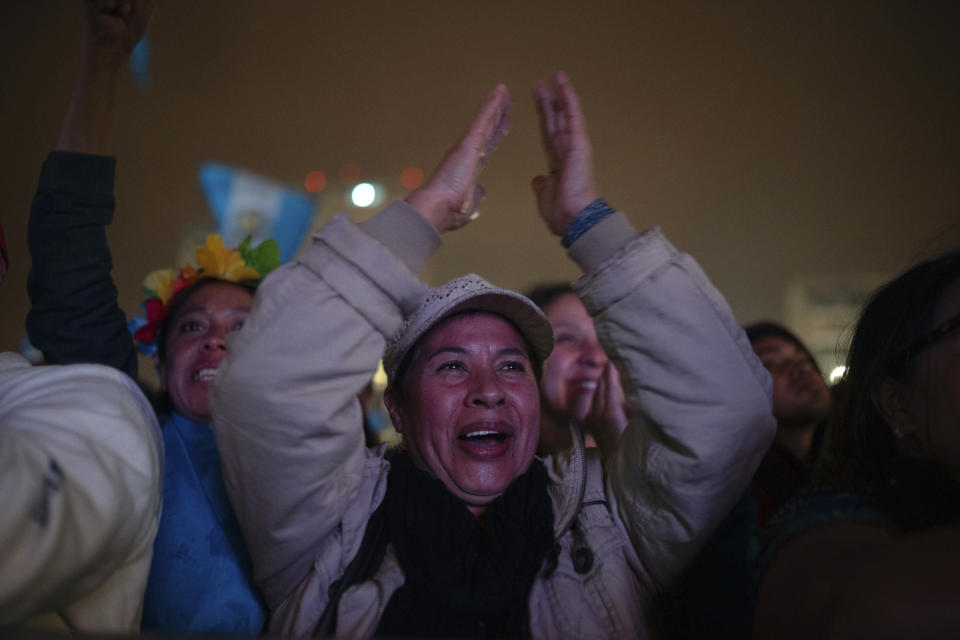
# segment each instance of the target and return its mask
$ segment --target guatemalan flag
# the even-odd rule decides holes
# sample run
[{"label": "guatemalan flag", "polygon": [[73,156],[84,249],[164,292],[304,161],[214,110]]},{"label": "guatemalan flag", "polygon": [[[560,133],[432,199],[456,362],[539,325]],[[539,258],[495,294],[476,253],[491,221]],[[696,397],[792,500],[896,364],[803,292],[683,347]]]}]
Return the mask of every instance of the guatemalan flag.
[{"label": "guatemalan flag", "polygon": [[236,247],[248,236],[252,236],[252,246],[270,237],[275,238],[280,248],[282,261],[286,262],[293,258],[310,227],[317,205],[317,201],[306,195],[293,190],[276,181],[244,170],[213,163],[207,163],[200,167],[199,179],[218,226],[218,231],[227,247]]},{"label": "guatemalan flag", "polygon": [[131,54],[129,61],[129,68],[136,85],[142,90],[150,89],[151,81],[149,60],[150,58],[150,47],[149,36],[145,35],[135,47]]}]

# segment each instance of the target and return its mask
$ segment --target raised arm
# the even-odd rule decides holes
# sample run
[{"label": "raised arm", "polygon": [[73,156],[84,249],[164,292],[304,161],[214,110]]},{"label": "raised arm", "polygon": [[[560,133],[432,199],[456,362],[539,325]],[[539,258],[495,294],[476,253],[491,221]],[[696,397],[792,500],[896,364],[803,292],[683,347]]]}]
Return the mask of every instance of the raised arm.
[{"label": "raised arm", "polygon": [[551,232],[556,235],[562,236],[574,218],[598,197],[593,169],[592,150],[578,97],[565,73],[558,72],[554,75],[552,87],[540,81],[534,87],[534,97],[539,117],[541,133],[549,174],[534,177],[531,184],[536,195],[539,213]]},{"label": "raised arm", "polygon": [[438,232],[443,233],[461,228],[471,221],[478,208],[485,189],[476,181],[489,156],[508,130],[509,120],[510,95],[505,85],[499,84],[488,95],[482,107],[464,135],[448,152],[424,187],[410,194],[407,200]]},{"label": "raised arm", "polygon": [[27,284],[32,306],[26,322],[31,341],[45,354],[47,362],[60,364],[90,362],[110,365],[136,378],[136,355],[123,313],[117,305],[117,292],[110,276],[112,261],[104,230],[113,218],[113,183],[115,160],[107,155],[112,151],[111,138],[117,79],[152,16],[156,0],[85,0],[86,26],[76,81],[57,146],[44,164],[32,206],[28,234],[32,265]]},{"label": "raised arm", "polygon": [[567,77],[557,73],[552,86],[538,85],[536,93],[550,175],[533,179],[540,213],[551,232],[560,237],[585,274],[573,285],[594,320],[601,343],[620,374],[632,415],[613,455],[605,460],[609,498],[623,521],[647,573],[662,587],[676,577],[743,491],[774,434],[769,379],[724,300],[690,256],[678,253],[655,227],[639,234],[624,216],[596,198],[589,141],[579,103]]},{"label": "raised arm", "polygon": [[366,519],[343,520],[350,504],[378,504],[385,487],[371,488],[362,478],[381,472],[383,461],[365,450],[361,412],[356,396],[373,375],[389,337],[398,330],[405,314],[414,309],[427,288],[416,278],[428,256],[439,246],[440,233],[467,224],[478,194],[476,175],[505,121],[510,97],[501,85],[489,95],[478,117],[441,163],[425,187],[358,226],[341,216],[328,223],[295,261],[276,270],[261,285],[243,329],[229,337],[229,349],[212,390],[212,414],[226,485],[253,560],[255,577],[271,610],[275,610],[314,567],[331,581],[341,575],[352,554],[348,551],[329,566],[315,554],[327,536],[340,536],[346,549],[355,548]]}]

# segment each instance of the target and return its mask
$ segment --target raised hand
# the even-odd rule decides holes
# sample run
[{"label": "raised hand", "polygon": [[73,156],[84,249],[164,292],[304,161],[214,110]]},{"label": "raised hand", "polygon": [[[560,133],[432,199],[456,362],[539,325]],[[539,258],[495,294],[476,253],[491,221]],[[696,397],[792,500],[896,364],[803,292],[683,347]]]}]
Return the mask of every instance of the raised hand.
[{"label": "raised hand", "polygon": [[628,424],[628,409],[618,372],[612,363],[607,362],[603,372],[598,380],[590,410],[581,423],[585,431],[594,437],[599,447],[605,456],[612,454],[618,445],[620,436]]},{"label": "raised hand", "polygon": [[99,51],[112,52],[128,56],[143,36],[155,10],[158,0],[84,0],[84,6],[87,19],[87,43]]},{"label": "raised hand", "polygon": [[480,111],[471,124],[465,135],[450,149],[425,186],[412,193],[406,200],[412,206],[441,233],[461,228],[469,222],[477,211],[484,190],[477,182],[478,175],[490,154],[508,130],[510,95],[505,85],[499,84],[488,95]]},{"label": "raised hand", "polygon": [[74,89],[57,144],[57,150],[83,153],[106,154],[112,151],[113,108],[119,75],[134,48],[143,36],[157,6],[159,0],[83,0],[86,22],[84,42]]},{"label": "raised hand", "polygon": [[535,85],[534,96],[540,120],[542,139],[550,174],[534,176],[531,184],[536,195],[538,208],[541,216],[554,234],[562,236],[570,221],[591,202],[597,198],[593,169],[591,146],[578,98],[566,74],[558,72],[554,75],[552,87],[540,82]]}]

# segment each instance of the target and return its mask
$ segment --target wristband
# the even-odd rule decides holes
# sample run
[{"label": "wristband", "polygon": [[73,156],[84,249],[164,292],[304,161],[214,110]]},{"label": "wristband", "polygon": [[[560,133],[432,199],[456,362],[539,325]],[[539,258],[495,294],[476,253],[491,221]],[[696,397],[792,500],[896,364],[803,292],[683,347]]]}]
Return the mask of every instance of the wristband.
[{"label": "wristband", "polygon": [[597,198],[580,211],[570,223],[564,232],[562,239],[562,247],[568,248],[581,236],[594,226],[616,211],[602,198]]}]

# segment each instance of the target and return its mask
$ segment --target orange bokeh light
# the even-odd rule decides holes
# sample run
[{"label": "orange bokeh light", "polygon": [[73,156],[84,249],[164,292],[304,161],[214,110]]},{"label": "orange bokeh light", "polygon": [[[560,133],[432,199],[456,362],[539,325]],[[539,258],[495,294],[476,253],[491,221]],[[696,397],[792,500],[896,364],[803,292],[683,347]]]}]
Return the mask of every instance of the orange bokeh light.
[{"label": "orange bokeh light", "polygon": [[422,185],[424,177],[423,171],[416,167],[408,167],[401,172],[401,183],[403,187],[409,190],[413,190],[416,189]]},{"label": "orange bokeh light", "polygon": [[325,173],[322,171],[316,170],[308,173],[305,179],[304,184],[307,191],[311,193],[319,193],[325,188],[327,180]]},{"label": "orange bokeh light", "polygon": [[360,177],[360,168],[358,164],[351,162],[346,162],[339,168],[338,176],[341,182],[346,185],[352,185],[359,181]]}]

